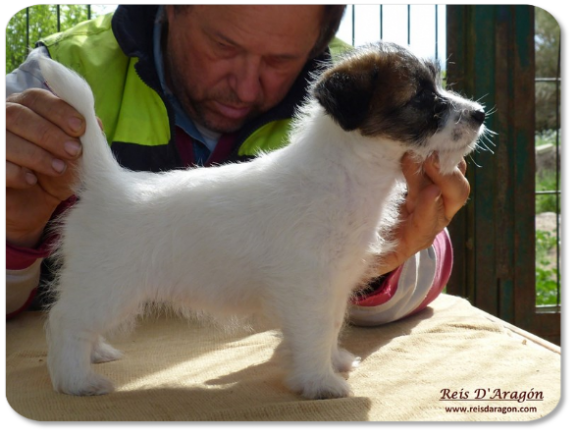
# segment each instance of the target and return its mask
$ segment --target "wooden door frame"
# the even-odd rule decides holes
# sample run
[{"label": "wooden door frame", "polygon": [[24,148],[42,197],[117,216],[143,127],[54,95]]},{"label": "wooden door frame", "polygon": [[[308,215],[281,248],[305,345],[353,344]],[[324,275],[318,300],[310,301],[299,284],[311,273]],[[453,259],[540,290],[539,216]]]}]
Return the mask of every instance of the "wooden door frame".
[{"label": "wooden door frame", "polygon": [[477,307],[525,330],[556,343],[560,342],[560,313],[541,313],[536,309],[535,272],[535,76],[534,6],[503,5],[451,6],[447,8],[447,87],[474,99],[479,99],[489,109],[497,109],[486,122],[487,126],[496,133],[494,154],[484,151],[475,154],[468,162],[468,178],[471,184],[471,196],[469,202],[455,217],[449,227],[455,250],[454,271],[448,285],[448,293],[465,297]]}]

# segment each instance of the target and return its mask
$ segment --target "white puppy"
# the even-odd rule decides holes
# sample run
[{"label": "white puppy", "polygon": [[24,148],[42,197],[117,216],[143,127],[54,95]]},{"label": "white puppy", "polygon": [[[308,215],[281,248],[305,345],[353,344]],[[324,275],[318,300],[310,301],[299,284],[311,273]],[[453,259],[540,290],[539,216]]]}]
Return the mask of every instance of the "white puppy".
[{"label": "white puppy", "polygon": [[102,335],[137,317],[150,302],[222,314],[265,314],[279,324],[289,359],[288,387],[310,399],[348,396],[350,386],[337,372],[349,371],[357,362],[354,356],[337,345],[351,291],[366,277],[373,256],[394,249],[394,242],[386,239],[388,230],[395,225],[404,181],[400,167],[400,157],[410,149],[423,158],[438,151],[443,172],[451,171],[463,156],[472,150],[483,129],[484,113],[481,106],[438,88],[435,67],[393,44],[376,44],[354,52],[321,75],[312,86],[312,96],[295,122],[288,146],[244,163],[155,174],[130,172],[117,164],[96,121],[90,87],[76,74],[47,58],[41,59],[42,72],[52,90],[86,117],[77,203],[63,221],[60,251],[62,266],[54,286],[58,299],[50,311],[47,326],[49,370],[55,390],[74,395],[104,394],[114,389],[111,382],[93,371],[91,363],[119,359],[120,353],[104,342]]}]

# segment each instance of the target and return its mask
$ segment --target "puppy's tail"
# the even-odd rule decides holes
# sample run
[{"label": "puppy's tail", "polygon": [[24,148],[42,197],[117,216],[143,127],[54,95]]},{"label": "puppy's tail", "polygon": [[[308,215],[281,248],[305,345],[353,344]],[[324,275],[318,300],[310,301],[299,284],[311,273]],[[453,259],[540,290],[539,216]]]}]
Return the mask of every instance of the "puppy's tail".
[{"label": "puppy's tail", "polygon": [[81,186],[74,188],[77,190],[99,185],[114,180],[116,176],[123,171],[117,162],[98,123],[94,107],[94,97],[90,86],[80,75],[46,56],[39,56],[39,63],[42,74],[48,86],[56,95],[74,108],[85,118],[86,124],[85,134],[81,137],[82,149],[80,176]]}]

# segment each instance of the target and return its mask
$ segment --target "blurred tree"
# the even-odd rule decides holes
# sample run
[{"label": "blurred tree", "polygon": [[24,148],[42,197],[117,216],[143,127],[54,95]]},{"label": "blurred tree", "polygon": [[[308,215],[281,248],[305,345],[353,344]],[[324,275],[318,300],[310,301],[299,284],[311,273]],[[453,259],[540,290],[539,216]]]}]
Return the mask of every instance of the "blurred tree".
[{"label": "blurred tree", "polygon": [[30,49],[34,47],[35,43],[41,38],[66,29],[82,21],[88,19],[89,7],[85,5],[39,5],[26,8],[15,14],[10,20],[6,29],[6,73],[9,73],[24,61]]},{"label": "blurred tree", "polygon": [[[554,17],[542,8],[535,7],[535,46],[536,78],[556,78],[560,71],[558,71],[559,58],[560,30],[558,23]],[[556,93],[557,89],[556,82],[536,82],[536,127],[537,133],[560,128],[560,120],[557,120],[556,113],[557,97]]]}]

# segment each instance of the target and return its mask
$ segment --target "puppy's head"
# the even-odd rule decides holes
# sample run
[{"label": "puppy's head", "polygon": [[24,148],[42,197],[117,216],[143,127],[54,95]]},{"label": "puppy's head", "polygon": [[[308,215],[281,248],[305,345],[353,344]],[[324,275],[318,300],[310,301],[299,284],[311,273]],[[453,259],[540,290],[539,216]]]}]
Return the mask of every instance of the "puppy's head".
[{"label": "puppy's head", "polygon": [[[477,139],[482,133],[485,114],[481,105],[444,90],[440,87],[437,67],[432,62],[420,59],[401,46],[390,43],[378,43],[354,50],[321,75],[314,85],[313,94],[331,117],[346,131],[357,130],[364,136],[385,137],[410,149],[423,158],[435,151],[439,152],[442,167],[454,167],[460,158],[474,149]],[[444,164],[443,159],[451,161]]]}]

